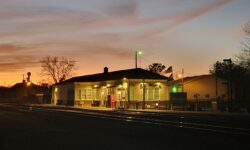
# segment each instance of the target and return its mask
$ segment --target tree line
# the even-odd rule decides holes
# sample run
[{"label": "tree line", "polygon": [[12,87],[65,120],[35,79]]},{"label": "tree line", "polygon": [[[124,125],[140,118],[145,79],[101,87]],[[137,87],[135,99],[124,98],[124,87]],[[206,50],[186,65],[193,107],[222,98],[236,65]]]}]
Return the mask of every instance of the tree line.
[{"label": "tree line", "polygon": [[227,60],[219,61],[215,62],[210,70],[210,73],[216,75],[216,76],[227,80],[227,81],[232,83],[232,87],[231,87],[234,92],[233,102],[232,103],[234,104],[232,109],[236,109],[241,107],[246,107],[250,108],[250,22],[247,22],[243,28],[243,30],[245,33],[245,37],[243,41],[241,43],[241,52],[235,56],[234,57],[229,64]]}]

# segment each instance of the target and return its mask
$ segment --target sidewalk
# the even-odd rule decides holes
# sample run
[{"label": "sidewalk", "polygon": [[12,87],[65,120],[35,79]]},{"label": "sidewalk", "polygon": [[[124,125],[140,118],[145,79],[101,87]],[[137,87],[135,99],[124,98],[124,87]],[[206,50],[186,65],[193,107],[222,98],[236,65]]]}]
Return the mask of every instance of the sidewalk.
[{"label": "sidewalk", "polygon": [[28,104],[29,106],[40,107],[56,108],[65,109],[81,110],[89,110],[104,111],[112,111],[116,110],[114,108],[100,107],[96,107],[86,106],[82,107],[72,106],[56,105],[52,104]]},{"label": "sidewalk", "polygon": [[165,113],[169,113],[192,114],[196,114],[213,115],[231,115],[236,116],[234,115],[246,116],[250,116],[250,114],[248,113],[238,113],[220,112],[211,112],[193,111],[188,111],[170,110],[165,110],[147,109],[130,109],[120,110],[112,108],[102,107],[82,106],[84,107],[68,106],[59,105],[47,104],[28,104],[28,106],[41,107],[53,108],[58,109],[72,110],[76,110],[97,111],[108,111],[106,112],[118,111],[123,112],[121,111],[128,112],[132,112],[149,113],[160,113],[158,114]]}]

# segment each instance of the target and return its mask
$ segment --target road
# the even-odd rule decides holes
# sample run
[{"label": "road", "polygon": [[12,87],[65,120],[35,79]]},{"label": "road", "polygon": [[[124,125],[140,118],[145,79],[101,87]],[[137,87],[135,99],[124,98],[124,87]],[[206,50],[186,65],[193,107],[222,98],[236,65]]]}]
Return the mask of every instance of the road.
[{"label": "road", "polygon": [[241,115],[218,115],[204,114],[182,113],[152,113],[130,112],[126,111],[118,112],[89,111],[69,110],[60,110],[51,108],[27,107],[11,105],[13,106],[0,105],[0,150],[15,149],[24,149],[30,150],[39,149],[43,150],[83,149],[89,150],[94,149],[106,149],[108,150],[117,149],[121,150],[134,149],[156,150],[161,149],[234,149],[247,149],[250,145],[249,141],[250,137],[249,127],[249,116]]}]

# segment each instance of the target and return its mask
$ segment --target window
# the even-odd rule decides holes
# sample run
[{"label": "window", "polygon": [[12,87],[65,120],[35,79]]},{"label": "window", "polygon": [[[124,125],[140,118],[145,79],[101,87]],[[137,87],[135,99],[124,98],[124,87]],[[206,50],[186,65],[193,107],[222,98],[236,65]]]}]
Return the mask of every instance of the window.
[{"label": "window", "polygon": [[108,88],[108,95],[110,95],[114,94],[113,89],[112,88]]},{"label": "window", "polygon": [[148,90],[148,93],[147,100],[154,100],[154,87],[150,86],[149,86],[147,90]]},{"label": "window", "polygon": [[209,96],[211,95],[207,94],[206,93],[205,98],[209,99],[211,97]]},{"label": "window", "polygon": [[160,98],[160,88],[155,88],[155,86],[150,86],[146,88],[145,89],[145,99],[148,100],[159,100]]},{"label": "window", "polygon": [[130,100],[134,100],[134,86],[130,86],[129,89],[129,98]]},{"label": "window", "polygon": [[94,100],[98,100],[99,99],[98,90],[99,89],[95,89],[91,90],[93,91],[93,98]]},{"label": "window", "polygon": [[92,89],[85,89],[86,93],[86,100],[91,100],[92,98]]},{"label": "window", "polygon": [[197,99],[200,97],[200,94],[196,93],[198,94],[194,94],[193,96],[196,100]]},{"label": "window", "polygon": [[81,89],[78,89],[78,99],[81,100]]},{"label": "window", "polygon": [[81,100],[92,100],[92,89],[81,89]]},{"label": "window", "polygon": [[159,100],[160,98],[160,88],[155,88],[154,91],[154,98],[155,100]]}]

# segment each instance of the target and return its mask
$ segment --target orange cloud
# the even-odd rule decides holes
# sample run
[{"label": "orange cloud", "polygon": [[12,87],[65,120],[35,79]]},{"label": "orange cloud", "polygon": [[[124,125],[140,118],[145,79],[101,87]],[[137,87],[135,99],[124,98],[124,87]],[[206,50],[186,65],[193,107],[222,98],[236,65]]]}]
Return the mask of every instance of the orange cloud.
[{"label": "orange cloud", "polygon": [[29,50],[31,48],[9,43],[3,43],[5,44],[0,44],[0,54],[1,52],[0,59],[0,72],[7,72],[14,71],[18,71],[27,67],[34,67],[38,65],[37,56],[33,54],[31,54],[30,55]]}]

